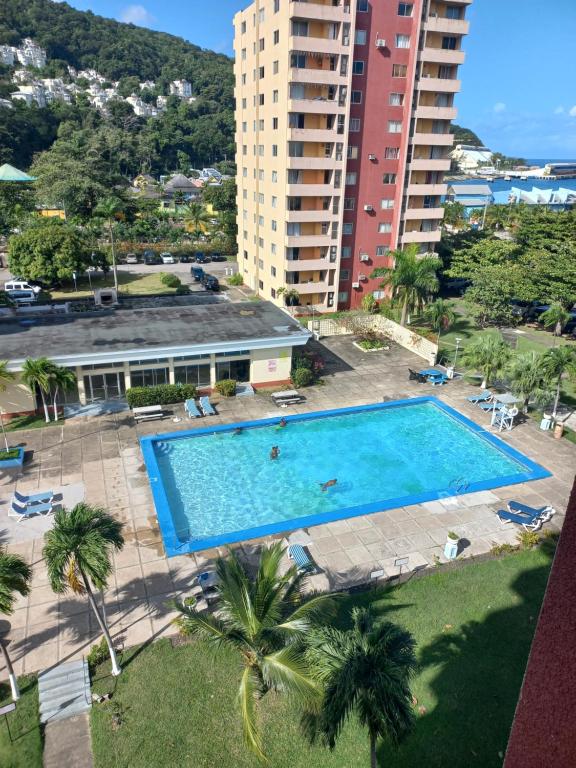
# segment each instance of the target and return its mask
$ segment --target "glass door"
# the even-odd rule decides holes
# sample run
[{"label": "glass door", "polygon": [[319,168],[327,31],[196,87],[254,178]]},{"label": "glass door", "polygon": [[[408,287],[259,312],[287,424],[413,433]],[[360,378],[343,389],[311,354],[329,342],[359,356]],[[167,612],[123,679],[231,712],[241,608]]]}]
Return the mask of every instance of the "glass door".
[{"label": "glass door", "polygon": [[87,402],[91,402],[116,399],[122,398],[125,392],[124,375],[123,371],[114,373],[96,374],[84,375],[84,385]]}]

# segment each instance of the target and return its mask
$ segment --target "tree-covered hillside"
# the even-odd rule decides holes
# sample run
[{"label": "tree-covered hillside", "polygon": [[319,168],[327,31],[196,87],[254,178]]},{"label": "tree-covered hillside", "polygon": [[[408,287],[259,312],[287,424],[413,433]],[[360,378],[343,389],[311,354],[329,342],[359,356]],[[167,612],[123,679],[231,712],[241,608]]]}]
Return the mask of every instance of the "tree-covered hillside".
[{"label": "tree-covered hillside", "polygon": [[480,138],[471,130],[460,126],[456,124],[451,124],[451,132],[455,135],[454,144],[463,144],[475,146],[484,146]]}]

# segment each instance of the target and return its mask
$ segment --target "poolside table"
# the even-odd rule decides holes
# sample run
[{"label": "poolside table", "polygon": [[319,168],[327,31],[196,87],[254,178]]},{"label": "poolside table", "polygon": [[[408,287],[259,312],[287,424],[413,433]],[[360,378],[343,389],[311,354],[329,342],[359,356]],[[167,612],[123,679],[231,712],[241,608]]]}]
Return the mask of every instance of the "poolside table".
[{"label": "poolside table", "polygon": [[429,382],[434,385],[443,383],[447,380],[446,374],[439,370],[432,368],[427,369],[419,370],[419,374],[428,378]]}]

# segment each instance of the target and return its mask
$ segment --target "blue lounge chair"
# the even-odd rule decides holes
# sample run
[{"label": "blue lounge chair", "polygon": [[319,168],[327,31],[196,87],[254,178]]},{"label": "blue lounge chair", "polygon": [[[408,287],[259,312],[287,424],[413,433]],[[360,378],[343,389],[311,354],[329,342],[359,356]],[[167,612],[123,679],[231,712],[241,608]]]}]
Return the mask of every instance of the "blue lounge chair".
[{"label": "blue lounge chair", "polygon": [[29,506],[41,503],[52,503],[54,496],[53,491],[49,491],[41,493],[24,495],[14,490],[13,499],[17,504],[24,506]]},{"label": "blue lounge chair", "polygon": [[28,507],[19,505],[13,500],[7,516],[11,517],[18,518],[18,522],[37,514],[43,515],[47,515],[53,512],[53,503],[37,504]]},{"label": "blue lounge chair", "polygon": [[515,523],[523,526],[526,531],[535,531],[539,529],[544,521],[538,514],[529,515],[511,512],[510,510],[498,510],[497,514],[502,524]]},{"label": "blue lounge chair", "polygon": [[549,515],[548,520],[555,512],[554,508],[548,505],[537,508],[515,501],[510,501],[508,504],[508,511],[529,516],[536,516],[543,517]]},{"label": "blue lounge chair", "polygon": [[478,403],[479,407],[485,412],[490,412],[496,410],[502,410],[505,406],[501,403],[493,401],[489,402],[482,402]]},{"label": "blue lounge chair", "polygon": [[205,416],[209,416],[216,415],[216,413],[209,400],[209,396],[200,397],[200,406]]},{"label": "blue lounge chair", "polygon": [[472,403],[477,404],[489,401],[493,397],[493,393],[489,390],[482,390],[482,392],[472,395],[467,397],[467,400]]},{"label": "blue lounge chair", "polygon": [[308,556],[302,545],[298,544],[293,544],[289,546],[288,551],[289,556],[294,562],[297,567],[298,571],[308,571],[315,570],[315,565]]},{"label": "blue lounge chair", "polygon": [[189,418],[194,418],[201,417],[202,414],[200,413],[194,399],[189,399],[185,401],[185,412]]}]

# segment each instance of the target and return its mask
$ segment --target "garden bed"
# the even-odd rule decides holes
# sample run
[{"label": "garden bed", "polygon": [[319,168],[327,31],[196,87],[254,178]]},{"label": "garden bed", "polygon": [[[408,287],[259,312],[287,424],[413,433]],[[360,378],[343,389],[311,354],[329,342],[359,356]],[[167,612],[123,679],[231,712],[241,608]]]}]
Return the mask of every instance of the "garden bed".
[{"label": "garden bed", "polygon": [[23,466],[24,458],[24,448],[18,447],[19,448],[10,449],[7,453],[5,450],[0,452],[0,469],[19,467]]}]

